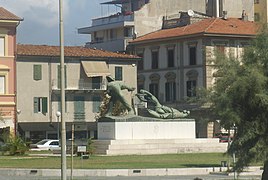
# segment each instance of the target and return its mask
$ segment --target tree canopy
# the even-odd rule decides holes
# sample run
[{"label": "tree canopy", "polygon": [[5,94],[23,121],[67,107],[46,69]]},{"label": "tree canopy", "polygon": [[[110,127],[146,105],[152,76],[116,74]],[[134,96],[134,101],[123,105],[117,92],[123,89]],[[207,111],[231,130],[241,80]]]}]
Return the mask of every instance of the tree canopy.
[{"label": "tree canopy", "polygon": [[[212,90],[212,108],[213,110],[221,120],[221,125],[227,129],[233,128],[234,124],[237,129],[234,139],[228,151],[230,154],[235,153],[238,160],[235,167],[237,170],[241,170],[252,162],[259,161],[264,161],[264,169],[268,168],[268,34],[266,29],[254,39],[249,46],[245,48],[243,57],[238,59],[230,55],[227,57],[223,55],[218,55],[214,63],[217,71],[217,79],[215,85]],[[265,175],[268,171],[266,170],[263,175],[263,179],[268,179]]]}]

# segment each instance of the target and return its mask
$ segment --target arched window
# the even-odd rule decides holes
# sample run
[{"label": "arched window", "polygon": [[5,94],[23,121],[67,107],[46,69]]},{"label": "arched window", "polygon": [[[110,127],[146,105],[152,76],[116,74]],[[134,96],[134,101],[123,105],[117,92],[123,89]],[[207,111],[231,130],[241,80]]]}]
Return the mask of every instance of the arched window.
[{"label": "arched window", "polygon": [[186,92],[188,97],[195,97],[196,95],[197,80],[198,76],[198,72],[195,70],[191,70],[187,72],[186,75],[188,79],[186,82]]},{"label": "arched window", "polygon": [[159,96],[159,85],[160,75],[155,73],[154,75],[153,73],[150,77],[151,83],[149,85],[149,92],[152,93],[157,99]]},{"label": "arched window", "polygon": [[166,102],[169,102],[176,101],[176,74],[173,72],[167,72],[165,76],[166,80],[165,87],[165,96]]}]

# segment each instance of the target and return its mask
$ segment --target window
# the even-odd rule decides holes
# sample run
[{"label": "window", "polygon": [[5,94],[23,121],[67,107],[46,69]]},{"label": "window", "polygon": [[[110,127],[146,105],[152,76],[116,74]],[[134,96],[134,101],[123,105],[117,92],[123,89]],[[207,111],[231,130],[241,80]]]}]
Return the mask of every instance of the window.
[{"label": "window", "polygon": [[259,22],[260,20],[260,14],[258,13],[254,13],[254,21]]},{"label": "window", "polygon": [[191,81],[187,81],[187,86],[186,84],[187,92],[187,96],[190,97],[195,97],[196,95],[196,80],[189,80]]},{"label": "window", "polygon": [[6,90],[6,81],[5,83],[6,79],[5,81],[5,76],[0,76],[0,94],[5,94],[6,92],[5,88]]},{"label": "window", "polygon": [[101,89],[101,85],[102,77],[92,77],[92,89]]},{"label": "window", "polygon": [[254,4],[259,4],[259,0],[254,0]]},{"label": "window", "polygon": [[176,99],[176,89],[175,82],[167,82],[165,85],[165,90],[166,100],[167,102],[171,101],[175,101]]},{"label": "window", "polygon": [[[61,68],[59,64],[58,66],[58,87],[60,90],[61,86]],[[67,86],[67,69],[65,64],[64,67],[64,74],[65,78],[64,76],[65,84],[65,89]]]},{"label": "window", "polygon": [[159,56],[158,58],[159,54],[158,51],[152,51],[152,69],[157,69],[158,67],[158,60]]},{"label": "window", "polygon": [[153,94],[157,99],[158,97],[158,84],[157,83],[153,83],[149,85],[149,92]]},{"label": "window", "polygon": [[133,32],[132,34],[133,30],[132,32],[132,27],[125,27],[124,30],[124,37],[133,37]]},{"label": "window", "polygon": [[138,56],[142,58],[138,61],[137,69],[139,70],[143,70],[144,68],[144,59],[143,58],[144,54],[143,53],[139,53]]},{"label": "window", "polygon": [[120,81],[122,81],[123,80],[122,75],[123,77],[122,72],[122,67],[115,67],[115,80]]},{"label": "window", "polygon": [[5,37],[0,37],[0,56],[5,56]]},{"label": "window", "polygon": [[44,114],[48,112],[47,109],[48,111],[48,106],[47,108],[48,104],[47,101],[47,97],[34,97],[34,113],[42,113]]},{"label": "window", "polygon": [[189,62],[190,60],[189,64],[192,65],[196,65],[196,46],[190,46],[189,49]]},{"label": "window", "polygon": [[[59,96],[61,95],[57,96],[58,106],[58,111],[61,112],[61,96]],[[67,98],[65,95],[65,112],[67,112]]]},{"label": "window", "polygon": [[174,67],[174,49],[168,49],[168,67]]},{"label": "window", "polygon": [[96,113],[100,112],[101,97],[99,96],[93,96],[93,113]]},{"label": "window", "polygon": [[115,40],[116,38],[116,30],[114,29],[110,29],[110,40]]},{"label": "window", "polygon": [[74,120],[78,121],[85,120],[85,98],[81,96],[77,96],[75,97],[74,98]]},{"label": "window", "polygon": [[42,78],[42,65],[34,65],[33,68],[33,79],[36,80],[41,80]]}]

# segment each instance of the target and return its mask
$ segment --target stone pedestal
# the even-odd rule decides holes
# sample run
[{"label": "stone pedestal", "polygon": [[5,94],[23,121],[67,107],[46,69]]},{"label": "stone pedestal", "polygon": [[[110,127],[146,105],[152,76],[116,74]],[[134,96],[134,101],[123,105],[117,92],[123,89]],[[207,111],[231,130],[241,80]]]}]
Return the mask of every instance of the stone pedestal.
[{"label": "stone pedestal", "polygon": [[110,116],[112,117],[106,117],[99,119],[98,124],[98,140],[120,140],[127,139],[129,140],[146,139],[194,139],[196,134],[195,131],[195,119],[161,119],[144,117],[136,116],[116,117]]}]

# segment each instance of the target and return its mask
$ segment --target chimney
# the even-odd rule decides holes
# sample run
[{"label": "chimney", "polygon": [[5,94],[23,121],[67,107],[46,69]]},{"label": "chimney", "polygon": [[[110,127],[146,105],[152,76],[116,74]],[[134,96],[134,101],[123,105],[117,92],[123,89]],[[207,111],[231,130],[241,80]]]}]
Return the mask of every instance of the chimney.
[{"label": "chimney", "polygon": [[245,11],[244,9],[242,12],[242,17],[240,18],[244,21],[248,21],[248,16]]},{"label": "chimney", "polygon": [[226,20],[227,20],[228,16],[227,18],[227,11],[223,11],[223,19]]}]

